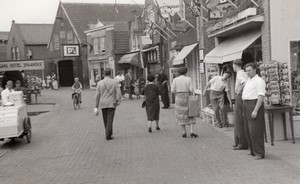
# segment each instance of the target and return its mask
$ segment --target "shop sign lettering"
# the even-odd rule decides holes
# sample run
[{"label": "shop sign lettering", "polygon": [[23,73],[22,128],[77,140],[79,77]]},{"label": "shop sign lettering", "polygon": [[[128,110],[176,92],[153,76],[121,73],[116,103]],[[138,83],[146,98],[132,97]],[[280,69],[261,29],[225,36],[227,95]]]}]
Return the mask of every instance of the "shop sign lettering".
[{"label": "shop sign lettering", "polygon": [[26,61],[8,62],[0,62],[0,71],[10,71],[27,70],[40,70],[44,69],[44,61],[42,60],[37,60],[35,61]]}]

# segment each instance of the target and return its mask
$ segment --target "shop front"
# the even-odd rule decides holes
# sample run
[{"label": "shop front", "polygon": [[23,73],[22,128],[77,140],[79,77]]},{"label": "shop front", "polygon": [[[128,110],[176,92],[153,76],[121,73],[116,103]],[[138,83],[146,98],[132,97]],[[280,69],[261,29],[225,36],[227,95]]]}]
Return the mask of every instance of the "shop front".
[{"label": "shop front", "polygon": [[118,62],[118,66],[119,70],[124,70],[125,72],[129,69],[131,69],[133,77],[134,81],[135,80],[139,77],[144,75],[143,70],[143,65],[141,61],[141,53],[139,52],[131,52],[133,53],[129,53],[122,56]]},{"label": "shop front", "polygon": [[198,43],[194,43],[194,44],[187,45],[183,47],[179,53],[178,53],[174,59],[172,64],[173,66],[174,67],[169,70],[171,70],[170,73],[174,72],[173,73],[172,76],[176,76],[177,68],[183,67],[187,67],[188,71],[186,76],[191,77],[194,89],[197,94],[201,94],[201,81],[199,55]]}]

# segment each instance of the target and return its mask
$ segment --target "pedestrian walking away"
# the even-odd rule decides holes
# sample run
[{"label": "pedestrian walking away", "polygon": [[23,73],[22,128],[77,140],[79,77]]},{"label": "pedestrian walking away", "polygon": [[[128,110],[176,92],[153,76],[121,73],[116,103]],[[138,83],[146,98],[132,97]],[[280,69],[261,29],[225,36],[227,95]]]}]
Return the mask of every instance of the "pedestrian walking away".
[{"label": "pedestrian walking away", "polygon": [[233,62],[233,69],[236,73],[235,93],[235,116],[234,135],[234,139],[235,143],[233,149],[236,150],[248,149],[248,146],[245,134],[244,118],[243,113],[243,106],[242,93],[245,83],[246,82],[248,78],[247,74],[242,68],[242,59],[238,59]]},{"label": "pedestrian walking away", "polygon": [[159,123],[160,106],[159,101],[159,97],[160,91],[159,93],[159,88],[154,82],[155,76],[151,74],[150,73],[147,77],[148,83],[145,87],[144,92],[144,98],[146,102],[146,111],[148,123],[148,132],[151,133],[152,131],[152,124],[155,120],[156,126],[156,130],[160,130]]},{"label": "pedestrian walking away", "polygon": [[132,88],[132,82],[133,78],[131,72],[132,72],[131,69],[128,69],[128,70],[124,77],[125,77],[125,84],[126,90],[129,96],[130,101],[131,100],[133,99],[132,96],[132,91],[133,93]]},{"label": "pedestrian walking away", "polygon": [[262,159],[265,157],[264,136],[265,125],[264,112],[264,100],[266,84],[264,80],[256,74],[257,66],[253,63],[247,63],[244,68],[249,78],[246,83],[242,94],[245,125],[245,133],[247,141],[251,151],[251,155],[255,156],[255,159]]},{"label": "pedestrian walking away", "polygon": [[189,117],[188,114],[188,103],[189,95],[194,92],[192,85],[191,78],[185,76],[187,72],[187,68],[185,67],[184,67],[179,69],[179,74],[180,76],[175,78],[173,81],[171,88],[171,92],[176,94],[175,95],[175,114],[177,123],[182,127],[183,132],[182,137],[185,138],[187,137],[186,126],[189,125],[190,127],[190,136],[193,137],[198,137],[198,135],[194,133],[194,124],[196,124],[196,118],[194,117]]},{"label": "pedestrian walking away", "polygon": [[114,138],[112,136],[113,134],[113,121],[117,105],[119,105],[121,101],[121,95],[119,83],[117,80],[111,78],[111,69],[107,68],[104,72],[105,78],[98,82],[96,89],[96,101],[94,110],[94,114],[97,116],[99,113],[99,108],[101,109],[103,118],[103,124],[104,122],[106,140],[110,140]]},{"label": "pedestrian walking away", "polygon": [[163,103],[164,106],[161,108],[165,109],[169,108],[170,104],[169,96],[168,85],[168,78],[166,74],[164,73],[164,69],[160,69],[159,71],[160,73],[159,82],[161,93],[161,99]]},{"label": "pedestrian walking away", "polygon": [[206,86],[203,94],[206,94],[206,90],[210,90],[210,101],[212,105],[213,111],[214,109],[214,114],[217,120],[219,128],[221,128],[224,126],[228,126],[228,122],[226,122],[226,115],[224,103],[225,101],[225,94],[230,104],[230,108],[232,108],[232,104],[230,95],[229,90],[228,80],[231,76],[231,73],[228,71],[224,71],[223,75],[221,76],[216,76],[211,79]]}]

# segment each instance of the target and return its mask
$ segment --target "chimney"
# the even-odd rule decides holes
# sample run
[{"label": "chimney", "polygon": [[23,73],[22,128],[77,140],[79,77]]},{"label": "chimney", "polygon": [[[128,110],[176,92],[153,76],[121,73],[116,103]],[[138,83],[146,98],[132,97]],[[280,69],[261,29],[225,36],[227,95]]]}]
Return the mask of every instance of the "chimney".
[{"label": "chimney", "polygon": [[15,24],[15,20],[12,20],[12,24]]}]

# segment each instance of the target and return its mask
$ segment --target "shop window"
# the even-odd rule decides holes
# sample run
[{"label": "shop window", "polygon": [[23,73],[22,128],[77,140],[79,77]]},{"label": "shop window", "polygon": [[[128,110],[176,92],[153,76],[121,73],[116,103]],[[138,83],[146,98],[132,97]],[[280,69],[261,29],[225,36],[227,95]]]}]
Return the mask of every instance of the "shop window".
[{"label": "shop window", "polygon": [[11,58],[12,60],[16,60],[15,55],[15,47],[14,47],[12,48],[11,49]]},{"label": "shop window", "polygon": [[100,37],[100,41],[99,39],[100,43],[100,51],[101,53],[105,53],[105,37]]},{"label": "shop window", "polygon": [[27,49],[27,59],[33,59],[33,54],[32,49]]},{"label": "shop window", "polygon": [[292,97],[292,105],[296,106],[295,107],[295,111],[300,113],[300,41],[291,41],[290,44],[290,61],[291,79]]},{"label": "shop window", "polygon": [[93,39],[94,52],[95,56],[97,54],[99,54],[99,48],[98,39],[96,38]]},{"label": "shop window", "polygon": [[16,59],[16,60],[20,60],[19,49],[19,47],[16,47],[15,49],[16,53],[15,51]]}]

